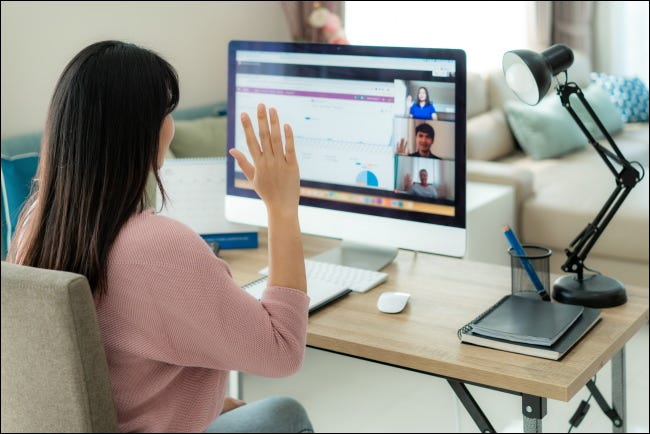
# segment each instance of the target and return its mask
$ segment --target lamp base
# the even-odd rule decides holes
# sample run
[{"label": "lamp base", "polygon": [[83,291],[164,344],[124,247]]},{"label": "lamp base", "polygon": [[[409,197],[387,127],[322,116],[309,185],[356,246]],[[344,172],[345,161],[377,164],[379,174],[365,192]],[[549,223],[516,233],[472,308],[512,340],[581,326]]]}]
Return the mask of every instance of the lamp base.
[{"label": "lamp base", "polygon": [[613,278],[607,276],[596,274],[585,276],[581,282],[577,280],[577,275],[569,275],[558,278],[554,283],[553,290],[553,299],[561,303],[579,305],[596,308],[612,307],[624,304],[627,300],[625,288],[621,282]]}]

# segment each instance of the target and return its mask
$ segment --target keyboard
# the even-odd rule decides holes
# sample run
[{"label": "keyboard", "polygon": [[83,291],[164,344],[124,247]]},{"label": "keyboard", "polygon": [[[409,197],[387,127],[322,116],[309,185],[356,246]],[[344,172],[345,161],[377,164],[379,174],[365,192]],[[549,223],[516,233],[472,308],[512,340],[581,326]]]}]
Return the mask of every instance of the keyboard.
[{"label": "keyboard", "polygon": [[[305,262],[306,272],[309,288],[309,282],[318,280],[320,282],[329,282],[336,287],[343,286],[356,292],[365,292],[379,285],[387,280],[388,274],[384,272],[376,271],[341,265],[322,262],[306,259]],[[268,275],[268,267],[260,270],[260,274]]]}]

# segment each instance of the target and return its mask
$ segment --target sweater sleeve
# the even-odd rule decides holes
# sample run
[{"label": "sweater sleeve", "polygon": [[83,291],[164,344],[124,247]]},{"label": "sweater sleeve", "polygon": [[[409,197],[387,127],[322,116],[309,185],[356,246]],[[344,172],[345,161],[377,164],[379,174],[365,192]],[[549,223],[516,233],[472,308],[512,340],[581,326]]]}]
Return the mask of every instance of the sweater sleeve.
[{"label": "sweater sleeve", "polygon": [[286,376],[296,372],[302,364],[305,348],[309,298],[304,292],[284,287],[270,287],[266,289],[260,302],[246,292],[233,280],[227,263],[215,256],[205,242],[185,225],[165,217],[150,215],[143,224],[132,225],[120,234],[111,253],[107,302],[116,320],[130,323],[132,345],[140,355],[170,364],[228,370],[236,370],[272,377]]}]

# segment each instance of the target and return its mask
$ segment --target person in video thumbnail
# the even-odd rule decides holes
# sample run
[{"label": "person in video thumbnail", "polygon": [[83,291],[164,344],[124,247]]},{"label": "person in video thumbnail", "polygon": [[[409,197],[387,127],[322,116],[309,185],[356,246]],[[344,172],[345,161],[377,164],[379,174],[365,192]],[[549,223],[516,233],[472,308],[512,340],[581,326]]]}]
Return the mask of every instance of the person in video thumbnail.
[{"label": "person in video thumbnail", "polygon": [[417,99],[414,103],[410,94],[407,98],[407,103],[410,107],[409,112],[409,116],[416,119],[437,120],[437,114],[434,106],[430,99],[428,90],[424,87],[418,87]]},{"label": "person in video thumbnail", "polygon": [[420,196],[432,198],[438,198],[438,193],[435,186],[428,182],[428,173],[426,169],[420,169],[419,174],[420,183],[414,183],[410,174],[406,174],[404,178],[404,188],[408,193],[413,194]]},{"label": "person in video thumbnail", "polygon": [[431,150],[435,137],[435,132],[432,126],[426,123],[422,123],[415,128],[415,141],[418,149],[412,153],[407,153],[406,147],[407,145],[406,139],[400,140],[397,153],[404,155],[427,158],[442,159],[431,152]]}]

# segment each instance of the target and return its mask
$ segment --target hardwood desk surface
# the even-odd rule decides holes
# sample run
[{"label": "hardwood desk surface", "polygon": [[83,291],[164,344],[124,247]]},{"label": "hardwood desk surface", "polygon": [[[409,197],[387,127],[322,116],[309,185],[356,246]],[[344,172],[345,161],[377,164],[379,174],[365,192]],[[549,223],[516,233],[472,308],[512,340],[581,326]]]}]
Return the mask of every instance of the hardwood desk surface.
[{"label": "hardwood desk surface", "polygon": [[[624,345],[649,319],[648,288],[627,286],[628,302],[621,306],[602,310],[602,319],[560,362],[479,347],[460,343],[456,334],[458,329],[489,307],[510,291],[510,267],[400,250],[394,262],[382,270],[390,274],[387,282],[365,293],[354,293],[310,315],[307,341],[309,346],[478,384],[568,402]],[[257,271],[267,265],[266,230],[260,230],[260,249],[223,250],[220,255],[230,264],[236,282],[243,284],[261,277]],[[375,305],[380,294],[391,289],[412,293],[408,306],[399,314],[392,315],[379,312]],[[310,257],[338,245],[338,241],[312,236],[303,236],[305,256]]]}]

